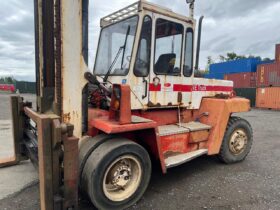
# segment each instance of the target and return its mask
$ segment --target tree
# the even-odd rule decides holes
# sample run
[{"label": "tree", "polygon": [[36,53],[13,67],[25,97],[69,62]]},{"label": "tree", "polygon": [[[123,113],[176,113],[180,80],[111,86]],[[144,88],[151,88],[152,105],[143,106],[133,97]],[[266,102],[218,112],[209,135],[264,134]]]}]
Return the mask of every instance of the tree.
[{"label": "tree", "polygon": [[6,77],[5,80],[7,84],[13,84],[14,80],[12,77]]},{"label": "tree", "polygon": [[259,56],[249,55],[250,56],[239,55],[234,52],[230,52],[225,55],[227,56],[220,55],[219,57],[221,58],[219,59],[221,62],[230,61],[237,60],[239,59],[254,58],[264,61],[270,61],[272,60],[268,58],[264,58],[264,59]]},{"label": "tree", "polygon": [[264,60],[259,56],[257,56],[249,55],[248,58],[257,58],[255,59]]},{"label": "tree", "polygon": [[271,59],[269,58],[265,58],[261,60],[265,61],[271,61]]},{"label": "tree", "polygon": [[5,84],[15,84],[16,82],[16,80],[12,77],[1,77],[0,79],[0,83]]},{"label": "tree", "polygon": [[226,61],[226,60],[225,56],[221,55],[219,56],[220,58],[221,63],[222,62]]},{"label": "tree", "polygon": [[206,71],[209,71],[209,68],[211,64],[215,63],[211,56],[208,56],[207,58],[207,62]]}]

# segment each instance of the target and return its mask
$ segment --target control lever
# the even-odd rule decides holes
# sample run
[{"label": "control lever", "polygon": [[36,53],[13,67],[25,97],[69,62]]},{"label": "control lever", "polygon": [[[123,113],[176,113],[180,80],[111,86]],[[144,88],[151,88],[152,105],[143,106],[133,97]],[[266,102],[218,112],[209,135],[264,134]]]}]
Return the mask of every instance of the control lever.
[{"label": "control lever", "polygon": [[84,78],[90,83],[94,85],[96,85],[103,90],[109,95],[110,95],[112,91],[103,84],[98,81],[95,75],[94,75],[90,72],[85,72],[84,74]]},{"label": "control lever", "polygon": [[84,74],[84,78],[90,83],[95,85],[99,85],[101,83],[97,80],[96,76],[95,76],[90,72],[85,72]]}]

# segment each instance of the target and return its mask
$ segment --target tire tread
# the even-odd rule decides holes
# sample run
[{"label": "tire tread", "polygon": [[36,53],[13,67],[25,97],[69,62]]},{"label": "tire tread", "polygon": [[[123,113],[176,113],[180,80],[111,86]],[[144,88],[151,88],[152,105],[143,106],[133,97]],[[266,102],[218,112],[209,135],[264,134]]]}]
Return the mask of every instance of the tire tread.
[{"label": "tire tread", "polygon": [[241,161],[242,160],[237,161],[230,159],[227,154],[226,150],[228,149],[226,144],[228,144],[227,140],[226,138],[229,131],[232,126],[234,126],[234,124],[240,121],[241,121],[245,122],[248,126],[250,131],[251,137],[250,141],[248,143],[249,149],[248,151],[242,159],[243,160],[246,158],[249,153],[251,149],[253,137],[253,131],[252,127],[248,121],[242,118],[235,116],[231,116],[229,119],[225,133],[221,147],[220,151],[218,155],[218,158],[223,162],[227,164],[229,164]]}]

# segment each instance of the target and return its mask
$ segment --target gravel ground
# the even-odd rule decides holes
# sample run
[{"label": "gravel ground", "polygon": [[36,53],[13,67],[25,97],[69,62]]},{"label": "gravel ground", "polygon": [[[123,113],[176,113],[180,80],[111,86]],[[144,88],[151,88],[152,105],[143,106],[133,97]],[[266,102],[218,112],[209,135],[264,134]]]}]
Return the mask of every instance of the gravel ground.
[{"label": "gravel ground", "polygon": [[[174,209],[188,209],[197,210],[202,209],[225,210],[231,209],[252,210],[276,210],[280,209],[280,169],[279,165],[280,155],[280,112],[265,110],[253,110],[249,113],[239,114],[250,122],[254,131],[254,142],[252,150],[246,160],[240,163],[231,165],[226,165],[221,163],[214,157],[202,157],[168,171],[167,175],[162,175],[158,166],[154,166],[151,182],[143,198],[135,205],[129,209],[144,209],[165,210]],[[39,198],[38,185],[35,181],[22,190],[4,199],[0,200],[0,209],[23,210],[21,209],[35,210],[39,209]],[[79,209],[84,210],[94,209],[87,200],[82,200]],[[0,109],[0,116],[3,116],[2,110],[2,106]],[[0,95],[1,107],[3,101]],[[2,180],[2,176],[0,176],[0,184]],[[1,187],[0,191],[4,190]]]}]

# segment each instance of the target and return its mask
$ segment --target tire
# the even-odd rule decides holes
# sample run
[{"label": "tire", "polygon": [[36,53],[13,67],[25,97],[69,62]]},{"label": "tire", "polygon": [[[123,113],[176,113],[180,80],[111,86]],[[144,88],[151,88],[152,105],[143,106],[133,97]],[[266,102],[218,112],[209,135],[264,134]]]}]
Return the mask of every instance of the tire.
[{"label": "tire", "polygon": [[[81,177],[87,160],[92,152],[102,144],[108,140],[110,139],[117,138],[113,136],[105,134],[101,134],[94,137],[88,137],[79,142],[79,177]],[[82,180],[79,180],[79,187],[80,185],[80,181]]]},{"label": "tire", "polygon": [[252,128],[248,121],[245,120],[238,117],[230,117],[227,127],[219,154],[219,159],[223,162],[227,164],[236,163],[242,161],[246,158],[250,151],[252,146],[253,140],[253,133]]},{"label": "tire", "polygon": [[[151,174],[151,163],[148,152],[141,146],[133,142],[126,139],[119,139],[121,138],[107,141],[94,150],[86,162],[81,179],[82,187],[84,191],[85,191],[96,208],[101,209],[113,209],[111,210],[125,209],[136,203],[143,195],[149,183]],[[109,189],[114,187],[114,191]],[[130,175],[128,177],[129,171]]]}]

